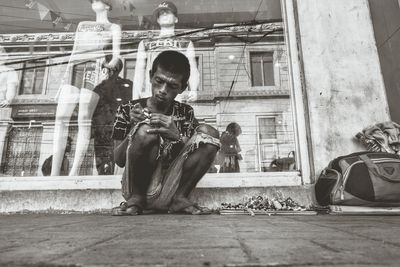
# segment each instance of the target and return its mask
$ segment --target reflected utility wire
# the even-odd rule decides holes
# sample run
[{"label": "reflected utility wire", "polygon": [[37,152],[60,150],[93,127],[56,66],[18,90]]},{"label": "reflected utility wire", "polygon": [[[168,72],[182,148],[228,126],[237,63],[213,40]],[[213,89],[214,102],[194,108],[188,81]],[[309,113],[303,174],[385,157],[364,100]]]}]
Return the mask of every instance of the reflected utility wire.
[{"label": "reflected utility wire", "polygon": [[[223,109],[222,108],[222,113],[224,113],[227,106],[229,102],[229,98],[236,82],[238,78],[239,71],[242,60],[243,62],[245,50],[247,46],[248,42],[245,42],[245,43],[242,50],[241,56],[236,69],[228,94],[225,98],[225,105]],[[260,2],[255,15],[253,21],[256,21],[256,18],[259,12],[261,5],[264,0],[260,0]],[[250,31],[248,31],[246,38],[246,39],[249,37]],[[263,37],[264,37],[267,35],[265,34]]]},{"label": "reflected utility wire", "polygon": [[[180,37],[202,32],[215,29],[221,29],[233,27],[244,26],[252,26],[266,23],[267,22],[271,22],[271,20],[261,20],[259,21],[254,20],[250,21],[242,22],[236,24],[208,27],[200,29],[185,32],[176,34],[170,37]],[[70,52],[56,55],[48,55],[41,57],[25,60],[16,61],[12,61],[5,63],[5,65],[20,64],[20,63],[33,62],[37,61],[57,58],[70,56],[72,53]],[[16,71],[32,69],[61,65],[68,64],[69,60],[67,61],[57,62],[55,63],[45,64],[27,67],[18,68],[14,70]],[[130,42],[122,42],[121,45],[137,45],[141,40]],[[76,55],[83,54],[95,51],[97,50],[87,50],[73,54]],[[281,31],[280,29],[278,30],[272,30],[266,33],[262,36],[263,38],[269,34],[277,31]],[[242,58],[244,55],[244,51],[248,42],[246,40],[242,53]],[[92,57],[89,61],[96,58],[104,58],[103,54],[96,57]],[[126,51],[119,54],[123,55],[132,53],[132,51]],[[208,36],[203,38],[196,38],[197,41],[210,38]],[[246,38],[248,38],[250,31],[249,31]],[[232,90],[233,82],[230,91]],[[238,75],[235,73],[235,77]],[[258,13],[259,8],[256,12]]]},{"label": "reflected utility wire", "polygon": [[[1,14],[2,17],[17,18],[32,21],[51,22],[53,21],[50,19],[31,18],[29,18],[21,16],[7,15]],[[128,19],[115,18],[111,17],[110,20],[116,20],[121,22],[122,21],[132,22],[134,20]],[[73,21],[67,20],[66,21],[62,21],[63,24],[67,24],[78,25],[79,23]],[[89,18],[92,16],[87,16],[85,17],[81,17],[84,18]],[[33,29],[35,29],[32,27],[28,27]],[[64,13],[62,14],[66,14],[68,13]],[[0,6],[1,8],[1,4]],[[2,23],[1,25],[3,25]]]}]

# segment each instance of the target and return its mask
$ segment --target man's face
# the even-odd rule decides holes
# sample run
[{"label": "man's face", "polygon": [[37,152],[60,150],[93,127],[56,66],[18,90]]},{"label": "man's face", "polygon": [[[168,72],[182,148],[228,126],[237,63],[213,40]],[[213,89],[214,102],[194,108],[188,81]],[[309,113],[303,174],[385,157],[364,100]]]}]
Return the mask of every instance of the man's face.
[{"label": "man's face", "polygon": [[186,84],[182,84],[183,75],[179,74],[172,73],[164,70],[159,66],[154,74],[153,73],[151,77],[152,93],[152,97],[154,101],[162,106],[167,106],[172,103],[172,102],[178,94],[182,93],[185,88],[186,88]]},{"label": "man's face", "polygon": [[159,11],[159,15],[157,21],[160,26],[165,26],[174,25],[176,22],[177,24],[177,19],[173,12],[167,9],[166,9]]}]

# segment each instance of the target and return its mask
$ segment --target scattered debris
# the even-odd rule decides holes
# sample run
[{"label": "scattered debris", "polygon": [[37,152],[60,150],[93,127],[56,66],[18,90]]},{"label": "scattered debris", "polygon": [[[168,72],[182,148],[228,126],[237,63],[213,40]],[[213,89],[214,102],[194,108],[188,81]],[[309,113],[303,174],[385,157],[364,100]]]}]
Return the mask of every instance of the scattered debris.
[{"label": "scattered debris", "polygon": [[221,215],[226,215],[230,214],[235,215],[239,215],[241,214],[253,216],[260,214],[271,215],[298,215],[296,214],[305,215],[313,215],[317,214],[316,212],[299,204],[290,197],[284,198],[281,193],[275,197],[271,198],[260,196],[254,196],[243,201],[243,203],[221,203],[221,209],[219,210]]}]

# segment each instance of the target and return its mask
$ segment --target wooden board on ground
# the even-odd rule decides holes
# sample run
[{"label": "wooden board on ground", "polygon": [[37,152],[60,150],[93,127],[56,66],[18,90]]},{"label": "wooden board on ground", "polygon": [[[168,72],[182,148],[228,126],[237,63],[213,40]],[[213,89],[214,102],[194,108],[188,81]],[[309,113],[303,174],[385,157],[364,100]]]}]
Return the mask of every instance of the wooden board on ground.
[{"label": "wooden board on ground", "polygon": [[250,215],[252,216],[257,215],[278,216],[282,216],[305,215],[317,215],[317,211],[292,211],[284,210],[280,211],[280,210],[275,211],[271,210],[272,211],[254,210],[241,210],[227,209],[223,209],[221,210],[220,211],[220,215]]},{"label": "wooden board on ground", "polygon": [[337,215],[400,215],[400,207],[372,207],[352,206],[351,206],[330,205],[330,214]]}]

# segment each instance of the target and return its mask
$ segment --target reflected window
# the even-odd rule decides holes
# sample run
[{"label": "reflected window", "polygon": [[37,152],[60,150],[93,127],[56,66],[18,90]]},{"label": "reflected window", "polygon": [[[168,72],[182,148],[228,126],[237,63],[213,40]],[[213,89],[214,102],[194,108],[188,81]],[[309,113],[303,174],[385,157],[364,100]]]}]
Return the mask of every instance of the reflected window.
[{"label": "reflected window", "polygon": [[276,118],[274,117],[271,117],[267,118],[259,118],[259,135],[261,140],[268,139],[275,139],[277,138],[276,127]]},{"label": "reflected window", "polygon": [[45,67],[46,63],[46,62],[39,61],[39,62],[32,63],[28,62],[24,64],[24,69],[22,74],[22,78],[20,90],[20,95],[25,95],[42,94],[44,86]]},{"label": "reflected window", "polygon": [[258,122],[258,147],[259,163],[260,171],[268,171],[271,163],[276,157],[279,153],[277,150],[277,132],[276,117],[272,116],[270,117],[266,117],[258,117],[257,124]]},{"label": "reflected window", "polygon": [[134,79],[134,75],[135,69],[136,59],[127,59],[125,60],[124,69],[124,76],[122,76],[126,79],[132,80]]},{"label": "reflected window", "polygon": [[273,52],[250,52],[251,74],[252,86],[274,86],[275,84],[274,80],[273,57]]}]

